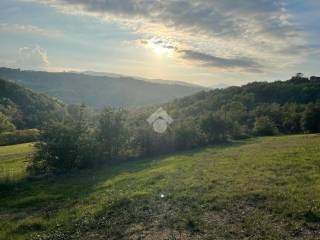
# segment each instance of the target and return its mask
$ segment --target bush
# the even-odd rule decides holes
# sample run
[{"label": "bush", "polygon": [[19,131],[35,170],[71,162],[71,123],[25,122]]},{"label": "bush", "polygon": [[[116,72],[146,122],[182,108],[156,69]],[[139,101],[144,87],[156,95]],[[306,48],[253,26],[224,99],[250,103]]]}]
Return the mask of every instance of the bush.
[{"label": "bush", "polygon": [[77,144],[76,133],[74,129],[66,125],[59,124],[55,124],[48,127],[42,132],[41,139],[41,143],[36,145],[37,150],[33,162],[33,169],[40,168],[38,167],[43,166],[46,168],[45,172],[55,172],[59,170],[70,170],[76,167],[75,165]]},{"label": "bush", "polygon": [[92,166],[94,163],[95,151],[93,146],[94,140],[88,131],[82,131],[78,124],[75,122],[71,121],[66,123],[58,123],[50,125],[43,129],[40,138],[41,142],[36,145],[36,151],[33,157],[31,164],[28,169],[33,173],[54,173],[67,172],[76,169]]},{"label": "bush", "polygon": [[38,141],[39,137],[39,130],[35,129],[28,129],[26,130],[18,130],[10,132],[5,132],[0,134],[0,146],[10,145],[17,144],[33,142]]},{"label": "bush", "polygon": [[119,159],[127,147],[128,141],[127,132],[123,124],[123,112],[115,112],[111,109],[105,109],[100,116],[98,125],[94,128],[90,126],[91,124],[86,117],[84,106],[81,106],[78,119],[69,119],[63,123],[57,123],[49,125],[42,131],[40,139],[41,142],[36,145],[36,152],[29,168],[30,173],[53,173],[53,174],[66,172],[77,169],[94,167],[99,164],[109,163]]}]

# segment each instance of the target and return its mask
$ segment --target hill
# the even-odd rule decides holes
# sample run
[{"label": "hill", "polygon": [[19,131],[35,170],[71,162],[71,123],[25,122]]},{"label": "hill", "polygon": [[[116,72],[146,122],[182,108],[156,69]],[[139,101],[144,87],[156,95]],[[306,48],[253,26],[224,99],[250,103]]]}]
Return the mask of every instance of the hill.
[{"label": "hill", "polygon": [[92,76],[99,76],[110,77],[119,78],[123,77],[124,78],[128,78],[132,79],[133,78],[137,80],[140,80],[148,82],[163,84],[170,85],[178,85],[196,87],[201,87],[198,85],[192,84],[181,81],[171,80],[153,79],[146,78],[135,76],[131,76],[118,74],[103,72],[88,71],[85,71],[81,72],[73,72],[76,73],[80,73]]},{"label": "hill", "polygon": [[[320,232],[320,193],[319,157],[320,135],[294,135],[296,136],[267,137],[235,142],[231,144],[205,148],[174,155],[135,161],[82,172],[76,175],[72,174],[57,178],[21,180],[11,184],[10,191],[3,190],[11,183],[2,184],[0,190],[7,194],[0,194],[0,236],[4,239],[122,239],[301,239],[317,239]],[[0,161],[2,161],[2,151],[0,146]],[[16,167],[21,170],[20,160]],[[22,145],[21,149],[26,149],[26,145]],[[17,152],[19,147],[13,146]]]},{"label": "hill", "polygon": [[77,169],[88,168],[109,163],[116,163],[120,160],[154,156],[164,154],[172,153],[182,150],[188,150],[214,144],[220,144],[232,140],[248,138],[255,136],[263,136],[287,134],[320,133],[320,83],[309,79],[293,79],[285,82],[265,83],[254,83],[241,87],[234,87],[223,90],[204,92],[162,105],[168,114],[158,106],[120,111],[107,109],[92,116],[85,114],[85,107],[80,107],[80,113],[73,119],[47,127],[41,134],[42,143],[36,146],[38,150],[30,168],[32,174],[36,174],[69,172]]},{"label": "hill", "polygon": [[236,102],[241,104],[249,110],[254,108],[260,105],[271,104],[273,103],[281,105],[290,104],[302,104],[315,103],[320,101],[320,77],[302,78],[298,78],[294,77],[287,81],[265,82],[253,82],[240,87],[229,87],[225,89],[218,89],[200,92],[193,95],[178,99],[171,102],[164,106],[170,109],[171,108],[184,114],[190,116],[203,112],[210,111],[215,111],[228,104]]},{"label": "hill", "polygon": [[40,93],[45,93],[49,95],[60,99],[67,103],[84,103],[95,108],[101,108],[105,106],[122,107],[149,105],[167,102],[173,99],[193,94],[205,88],[198,86],[175,84],[170,84],[150,82],[123,76],[94,76],[80,73],[62,72],[58,73],[27,71],[22,71],[18,69],[0,68],[0,77],[14,81]]},{"label": "hill", "polygon": [[[255,128],[259,122],[269,122],[274,131],[268,134],[285,133],[300,133],[306,131],[320,132],[320,78],[315,77],[309,78],[298,78],[294,77],[287,81],[265,82],[255,82],[239,87],[231,87],[224,89],[219,89],[208,91],[203,91],[190,96],[174,100],[166,104],[162,105],[173,118],[177,122],[185,122],[191,120],[198,123],[205,117],[210,114],[219,119],[225,122],[240,135],[250,135],[255,134]],[[310,124],[306,123],[307,120]]]},{"label": "hill", "polygon": [[126,125],[131,137],[135,140],[129,152],[145,155],[173,152],[179,150],[191,149],[208,144],[218,143],[232,139],[241,139],[256,136],[263,136],[287,134],[316,133],[320,132],[320,78],[294,78],[288,81],[266,82],[255,82],[239,87],[230,87],[226,89],[218,89],[210,91],[203,91],[196,94],[172,101],[161,106],[171,117],[173,121],[168,127],[167,131],[160,135],[155,133],[152,126],[146,121],[160,106],[147,107],[130,110],[126,121]]},{"label": "hill", "polygon": [[[43,94],[34,93],[30,89],[20,86],[16,83],[0,79],[0,124],[2,119],[3,124],[6,119],[6,124],[10,128],[7,130],[12,130],[8,123],[13,123],[16,128],[20,129],[33,128],[37,128],[44,125],[46,123],[54,121],[61,119],[64,113],[64,104],[60,101],[49,97]],[[3,129],[2,130],[0,126],[0,131],[4,131],[7,129]]]}]

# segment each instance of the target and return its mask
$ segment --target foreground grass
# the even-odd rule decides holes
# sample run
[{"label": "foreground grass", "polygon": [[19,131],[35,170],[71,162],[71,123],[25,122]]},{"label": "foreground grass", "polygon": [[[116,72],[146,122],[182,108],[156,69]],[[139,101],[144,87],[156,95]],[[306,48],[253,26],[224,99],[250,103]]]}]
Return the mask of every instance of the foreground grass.
[{"label": "foreground grass", "polygon": [[3,181],[7,181],[16,180],[20,179],[25,176],[26,172],[26,166],[30,158],[30,154],[32,153],[33,149],[33,143],[25,143],[27,144],[22,144],[7,146],[0,146],[0,184],[2,180]]},{"label": "foreground grass", "polygon": [[102,169],[82,172],[73,175],[39,180],[20,180],[12,189],[0,192],[0,239],[167,239],[320,239],[320,135],[300,135],[294,136],[260,138],[218,147],[207,148],[166,157],[140,160],[114,167],[106,167]]}]

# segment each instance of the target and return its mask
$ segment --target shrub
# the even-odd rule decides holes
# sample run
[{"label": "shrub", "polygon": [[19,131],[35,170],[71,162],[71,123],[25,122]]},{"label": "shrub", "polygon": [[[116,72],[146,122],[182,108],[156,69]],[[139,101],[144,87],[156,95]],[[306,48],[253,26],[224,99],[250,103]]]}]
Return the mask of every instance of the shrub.
[{"label": "shrub", "polygon": [[29,129],[25,130],[18,130],[10,132],[5,132],[0,134],[0,146],[17,144],[33,142],[38,141],[39,137],[39,130],[35,129]]}]

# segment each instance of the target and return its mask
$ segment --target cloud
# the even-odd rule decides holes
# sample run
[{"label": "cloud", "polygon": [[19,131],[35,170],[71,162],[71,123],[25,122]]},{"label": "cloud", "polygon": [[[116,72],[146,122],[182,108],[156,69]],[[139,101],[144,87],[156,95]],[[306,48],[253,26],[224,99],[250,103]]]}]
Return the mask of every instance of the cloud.
[{"label": "cloud", "polygon": [[[296,46],[306,46],[306,37],[300,26],[295,24],[287,6],[288,0],[257,0],[251,1],[245,0],[126,0],[39,0],[37,2],[48,3],[67,13],[76,14],[84,14],[104,19],[110,21],[117,21],[150,38],[166,38],[177,43],[180,49],[192,49],[181,56],[191,59],[197,58],[197,62],[205,58],[210,59],[209,55],[217,58],[208,61],[222,67],[234,65],[240,68],[251,70],[259,65],[268,62],[269,68],[281,67],[283,62],[295,62],[293,56],[298,59],[299,56],[303,56]],[[208,53],[206,57],[195,53]],[[284,52],[291,53],[283,56]],[[231,58],[224,58],[227,54]],[[213,64],[205,64],[206,67]],[[159,42],[154,44],[163,44]],[[240,56],[236,58],[231,56]]]},{"label": "cloud", "polygon": [[61,32],[55,30],[51,30],[40,28],[40,27],[28,24],[22,24],[4,23],[0,23],[0,33],[26,34],[26,33],[31,35],[34,36],[34,35],[47,37],[50,38],[59,38],[59,40],[62,36]]},{"label": "cloud", "polygon": [[137,43],[142,45],[147,48],[156,49],[160,48],[162,53],[166,52],[170,53],[175,52],[178,57],[182,59],[187,60],[187,62],[192,64],[196,64],[200,66],[212,68],[219,69],[219,68],[228,70],[233,69],[244,69],[249,72],[261,72],[262,68],[260,64],[253,60],[248,58],[243,57],[241,58],[216,56],[212,54],[208,53],[204,53],[200,51],[185,49],[181,46],[177,46],[174,42],[170,42],[170,41],[154,38],[149,40],[145,39],[138,40]]},{"label": "cloud", "polygon": [[141,39],[135,42],[141,45],[148,47],[153,46],[157,46],[165,49],[178,50],[178,48],[174,42],[168,40],[156,38],[151,38],[153,39]]},{"label": "cloud", "polygon": [[48,68],[50,63],[49,62],[47,54],[45,50],[40,47],[41,46],[35,45],[37,46],[33,46],[29,47],[30,46],[23,47],[19,49],[19,57],[17,61],[16,65],[24,69],[32,69],[43,70]]},{"label": "cloud", "polygon": [[260,72],[262,67],[262,66],[253,60],[244,58],[225,58],[219,57],[209,54],[199,52],[191,50],[181,50],[178,52],[182,53],[182,58],[183,58],[187,60],[196,62],[204,66],[217,68],[234,69],[238,68],[242,69],[246,69],[248,71],[256,72]]},{"label": "cloud", "polygon": [[[282,30],[283,20],[288,14],[284,11],[280,0],[275,1],[257,0],[253,1],[241,0],[236,1],[232,0],[173,0],[169,1],[159,0],[94,0],[90,1],[84,0],[42,0],[42,2],[46,2],[62,8],[66,10],[71,8],[79,12],[96,15],[102,17],[110,16],[122,19],[146,20],[152,23],[161,23],[168,27],[179,28],[189,31],[202,32],[215,35],[241,35],[248,24],[254,22],[259,22],[261,32],[266,29],[271,25]],[[275,31],[278,34],[282,31]]]},{"label": "cloud", "polygon": [[0,23],[0,31],[3,32],[24,32],[35,33],[44,34],[44,30],[38,27],[31,25],[12,24],[7,23]]}]

